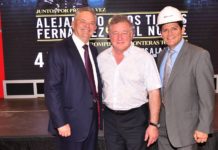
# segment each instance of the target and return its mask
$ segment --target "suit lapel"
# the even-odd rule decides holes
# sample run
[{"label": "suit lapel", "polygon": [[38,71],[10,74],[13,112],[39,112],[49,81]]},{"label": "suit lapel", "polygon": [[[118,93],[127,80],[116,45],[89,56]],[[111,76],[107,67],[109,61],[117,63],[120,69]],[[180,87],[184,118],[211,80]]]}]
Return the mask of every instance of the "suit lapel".
[{"label": "suit lapel", "polygon": [[[84,64],[77,48],[74,42],[71,37],[66,40],[68,41],[66,41],[69,48],[68,49],[72,55],[71,54],[72,59],[76,60],[75,61],[78,65],[80,69],[82,74],[86,76],[87,78],[88,80],[88,78]],[[100,75],[97,63],[97,53],[95,52],[96,50],[90,43],[90,47],[93,58],[94,61],[97,74],[98,83],[98,87],[100,87],[97,89],[101,90],[100,86],[101,87],[102,85],[101,84]],[[100,93],[102,92],[100,91],[99,91]]]},{"label": "suit lapel", "polygon": [[175,77],[179,72],[181,69],[179,68],[181,68],[183,64],[183,60],[185,52],[188,50],[188,45],[185,41],[177,57],[171,72],[168,82],[166,89],[167,89],[167,88],[173,81]]},{"label": "suit lapel", "polygon": [[72,55],[71,56],[73,60],[74,58],[75,62],[76,63],[77,63],[83,75],[84,73],[86,76],[86,72],[85,67],[83,63],[82,59],[76,46],[73,40],[72,41],[72,37],[71,37],[67,39],[68,50],[69,50]]}]

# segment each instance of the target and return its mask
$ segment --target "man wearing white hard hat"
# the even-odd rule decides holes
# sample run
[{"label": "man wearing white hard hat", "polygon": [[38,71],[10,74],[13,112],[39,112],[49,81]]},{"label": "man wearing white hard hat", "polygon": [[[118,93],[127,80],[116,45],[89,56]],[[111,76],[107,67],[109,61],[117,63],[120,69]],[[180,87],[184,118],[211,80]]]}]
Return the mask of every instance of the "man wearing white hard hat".
[{"label": "man wearing white hard hat", "polygon": [[167,46],[159,55],[158,60],[158,67],[159,67],[162,84],[162,106],[160,116],[160,136],[158,142],[159,150],[197,150],[197,143],[203,143],[208,140],[208,136],[212,131],[212,123],[214,107],[214,83],[213,76],[214,74],[213,69],[208,51],[189,43],[182,38],[185,31],[183,24],[183,17],[180,11],[176,8],[168,6],[161,10],[158,16],[157,22],[160,28],[161,35]]}]

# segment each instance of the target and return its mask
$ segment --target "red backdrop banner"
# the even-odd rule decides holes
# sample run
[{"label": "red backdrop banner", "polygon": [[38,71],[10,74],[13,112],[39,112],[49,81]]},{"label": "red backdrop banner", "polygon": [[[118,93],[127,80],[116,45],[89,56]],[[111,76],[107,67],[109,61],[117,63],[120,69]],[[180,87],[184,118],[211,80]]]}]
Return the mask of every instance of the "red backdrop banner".
[{"label": "red backdrop banner", "polygon": [[5,79],[4,64],[3,49],[2,34],[2,30],[1,15],[1,11],[0,14],[0,98],[3,98],[4,97],[3,92],[3,80]]}]

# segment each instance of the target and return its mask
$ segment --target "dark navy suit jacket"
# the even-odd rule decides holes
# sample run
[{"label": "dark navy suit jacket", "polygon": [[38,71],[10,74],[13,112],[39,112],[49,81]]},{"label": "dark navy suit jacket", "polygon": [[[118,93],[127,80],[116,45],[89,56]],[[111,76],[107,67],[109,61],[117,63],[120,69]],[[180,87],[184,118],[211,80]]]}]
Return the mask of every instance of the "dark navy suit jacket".
[{"label": "dark navy suit jacket", "polygon": [[[70,138],[75,141],[83,141],[88,135],[93,115],[93,97],[84,65],[78,50],[77,49],[73,40],[71,37],[62,41],[56,45],[53,49],[49,50],[47,66],[46,70],[45,87],[45,96],[46,104],[48,108],[50,116],[49,125],[49,131],[53,134],[57,134],[57,128],[69,123],[71,127],[72,131],[72,135]],[[101,95],[101,86],[100,76],[97,64],[96,58],[98,53],[96,48],[90,44],[90,47],[97,71],[98,83],[99,90],[98,88],[99,95]],[[100,106],[101,104],[101,96],[100,98]]]}]

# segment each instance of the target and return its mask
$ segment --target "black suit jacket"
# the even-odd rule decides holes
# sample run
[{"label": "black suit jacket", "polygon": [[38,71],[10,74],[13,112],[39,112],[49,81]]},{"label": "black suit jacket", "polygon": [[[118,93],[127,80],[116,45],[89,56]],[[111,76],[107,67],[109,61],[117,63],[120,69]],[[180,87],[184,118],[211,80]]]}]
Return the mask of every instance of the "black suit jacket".
[{"label": "black suit jacket", "polygon": [[[92,119],[93,105],[93,98],[91,90],[85,68],[83,62],[79,53],[71,36],[57,44],[54,48],[49,51],[48,58],[47,69],[45,81],[45,96],[46,104],[50,113],[49,130],[52,134],[57,134],[57,128],[69,123],[71,127],[72,131],[72,135],[70,138],[76,141],[81,141],[85,139],[88,135]],[[96,48],[90,44],[90,47],[95,64],[97,73],[99,90],[98,88],[99,95],[101,95],[101,86],[100,76],[97,64],[96,58],[98,53]],[[100,106],[101,104],[101,96],[100,98]]]}]

